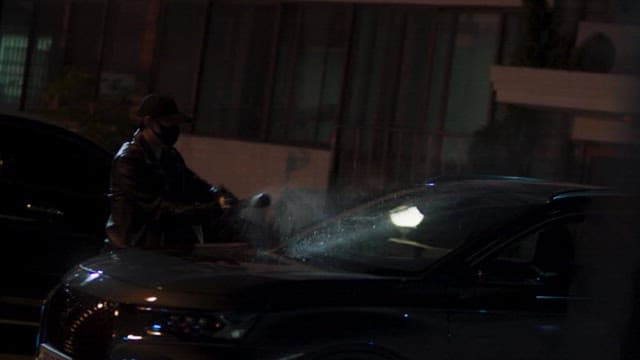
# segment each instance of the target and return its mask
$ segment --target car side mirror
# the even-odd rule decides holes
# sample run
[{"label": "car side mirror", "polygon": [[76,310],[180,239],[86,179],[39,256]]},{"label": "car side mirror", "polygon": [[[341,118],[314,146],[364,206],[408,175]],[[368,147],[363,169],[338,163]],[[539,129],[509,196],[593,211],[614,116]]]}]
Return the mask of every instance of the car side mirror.
[{"label": "car side mirror", "polygon": [[472,269],[464,267],[453,271],[450,271],[443,275],[443,280],[446,280],[446,282],[455,287],[476,287],[479,283],[477,275],[477,269]]},{"label": "car side mirror", "polygon": [[550,274],[552,278],[554,273],[544,273],[532,265],[515,262],[507,260],[498,259],[473,270],[471,277],[476,285],[480,286],[488,284],[504,283],[528,285],[543,285]]}]

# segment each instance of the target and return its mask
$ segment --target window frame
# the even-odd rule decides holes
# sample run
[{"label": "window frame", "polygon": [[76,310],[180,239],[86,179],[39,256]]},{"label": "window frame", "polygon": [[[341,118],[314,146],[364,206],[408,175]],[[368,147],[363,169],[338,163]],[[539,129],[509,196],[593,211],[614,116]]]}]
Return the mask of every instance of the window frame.
[{"label": "window frame", "polygon": [[[501,281],[496,282],[490,281],[480,283],[478,278],[482,273],[483,268],[488,263],[496,259],[500,252],[519,241],[526,241],[526,238],[548,227],[561,224],[565,225],[574,222],[584,222],[586,216],[591,215],[583,211],[573,211],[548,218],[529,226],[513,235],[509,236],[502,241],[498,240],[491,243],[481,251],[481,255],[470,262],[468,268],[467,274],[472,278],[472,286],[476,287],[481,286],[496,287],[511,287],[516,288],[529,287],[545,287],[545,283],[535,284],[515,283],[511,284]],[[577,237],[574,241],[580,241]],[[596,213],[600,214],[603,212],[599,211]]]}]

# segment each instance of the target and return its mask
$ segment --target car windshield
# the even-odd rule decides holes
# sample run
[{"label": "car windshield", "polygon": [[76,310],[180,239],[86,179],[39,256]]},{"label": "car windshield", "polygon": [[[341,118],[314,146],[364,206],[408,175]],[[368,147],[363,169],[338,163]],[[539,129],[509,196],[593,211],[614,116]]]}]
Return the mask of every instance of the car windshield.
[{"label": "car windshield", "polygon": [[533,200],[524,194],[512,193],[496,193],[487,188],[449,189],[426,188],[393,194],[354,209],[294,236],[281,251],[285,256],[316,265],[337,268],[342,270],[371,273],[404,272],[420,272],[458,247],[475,234],[486,231],[508,221],[532,206]]}]

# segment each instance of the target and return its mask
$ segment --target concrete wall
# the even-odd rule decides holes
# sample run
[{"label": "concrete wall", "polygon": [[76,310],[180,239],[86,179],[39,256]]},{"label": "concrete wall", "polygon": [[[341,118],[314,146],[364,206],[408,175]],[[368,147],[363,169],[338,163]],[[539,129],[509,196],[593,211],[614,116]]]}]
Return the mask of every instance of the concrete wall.
[{"label": "concrete wall", "polygon": [[247,197],[256,192],[267,191],[277,199],[283,189],[295,189],[300,188],[322,193],[327,190],[332,158],[331,151],[230,140],[184,134],[180,139],[176,147],[182,154],[188,165],[202,177],[215,184],[222,184],[239,197]]},{"label": "concrete wall", "polygon": [[640,131],[631,124],[631,118],[617,117],[575,116],[571,134],[572,140],[587,141],[618,144],[636,144],[640,143]]},{"label": "concrete wall", "polygon": [[616,74],[605,74],[519,67],[493,66],[491,70],[491,77],[498,102],[568,110],[589,111],[616,114],[635,114],[640,113],[640,105],[637,101],[636,94],[640,93],[640,78],[636,76]]}]

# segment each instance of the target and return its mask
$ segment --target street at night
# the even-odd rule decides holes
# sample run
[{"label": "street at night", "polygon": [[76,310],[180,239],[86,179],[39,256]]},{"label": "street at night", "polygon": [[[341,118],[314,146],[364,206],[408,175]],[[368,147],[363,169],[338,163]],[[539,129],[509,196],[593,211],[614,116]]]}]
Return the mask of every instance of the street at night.
[{"label": "street at night", "polygon": [[175,359],[351,360],[475,359],[624,360],[640,358],[640,1],[621,0],[0,0],[0,238],[4,242],[0,269],[0,360]]}]

